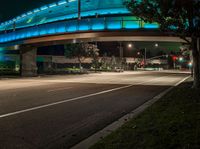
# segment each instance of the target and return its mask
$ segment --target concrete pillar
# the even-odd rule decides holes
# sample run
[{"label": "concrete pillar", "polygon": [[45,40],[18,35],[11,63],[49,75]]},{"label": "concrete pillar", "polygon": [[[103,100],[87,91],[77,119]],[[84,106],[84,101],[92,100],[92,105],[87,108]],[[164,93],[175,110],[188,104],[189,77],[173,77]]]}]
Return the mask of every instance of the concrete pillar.
[{"label": "concrete pillar", "polygon": [[120,41],[119,51],[120,49],[120,59],[123,59],[124,55],[124,50],[122,46],[122,43]]},{"label": "concrete pillar", "polygon": [[20,68],[21,76],[28,77],[32,77],[37,76],[37,59],[36,61],[37,57],[37,49],[36,47],[28,46],[22,46],[24,47],[20,47]]}]

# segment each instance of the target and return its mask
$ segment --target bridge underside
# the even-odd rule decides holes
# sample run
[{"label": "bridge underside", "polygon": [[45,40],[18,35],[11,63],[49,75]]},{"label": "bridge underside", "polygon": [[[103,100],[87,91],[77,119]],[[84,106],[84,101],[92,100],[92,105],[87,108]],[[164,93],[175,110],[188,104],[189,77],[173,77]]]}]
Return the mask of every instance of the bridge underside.
[{"label": "bridge underside", "polygon": [[24,40],[21,40],[4,44],[0,44],[0,46],[9,48],[10,49],[16,49],[16,45],[20,45],[18,47],[27,45],[36,47],[49,46],[53,45],[64,44],[72,42],[90,42],[101,41],[105,42],[116,41],[143,41],[172,42],[178,42],[182,43],[186,42],[182,39],[178,37],[165,33],[163,33],[157,30],[147,30],[129,31],[125,30],[127,31],[111,31],[91,32],[83,32],[75,33],[59,34],[48,36],[37,37]]},{"label": "bridge underside", "polygon": [[[169,42],[184,42],[184,40],[183,40],[178,37],[171,36],[167,34],[162,33],[157,30],[152,30],[146,31],[148,30],[129,31],[125,30],[127,31],[113,31],[91,32],[83,32],[67,34],[59,34],[50,36],[46,36],[35,38],[28,39],[21,41],[14,42],[12,43],[4,44],[4,46],[6,46],[10,49],[16,49],[20,50],[21,64],[21,75],[24,76],[37,76],[36,53],[37,47],[47,46],[54,45],[64,44],[68,43],[89,42],[101,41],[105,42],[116,41],[140,41]],[[17,49],[16,47],[17,44]]]},{"label": "bridge underside", "polygon": [[171,36],[160,32],[155,30],[154,31],[150,31],[144,30],[146,31],[111,31],[105,32],[107,31],[101,32],[93,32],[81,33],[65,34],[50,36],[43,37],[30,39],[24,41],[24,44],[33,44],[38,46],[43,45],[53,45],[62,44],[68,42],[84,42],[103,41],[153,41],[172,42],[186,42],[178,37]]}]

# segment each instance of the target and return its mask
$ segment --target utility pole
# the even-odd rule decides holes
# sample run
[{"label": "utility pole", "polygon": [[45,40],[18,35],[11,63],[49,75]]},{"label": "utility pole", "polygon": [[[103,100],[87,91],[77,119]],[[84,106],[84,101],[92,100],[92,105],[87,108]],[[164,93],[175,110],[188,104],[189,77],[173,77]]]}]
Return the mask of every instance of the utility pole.
[{"label": "utility pole", "polygon": [[81,20],[81,0],[78,0],[78,20]]},{"label": "utility pole", "polygon": [[120,46],[119,48],[120,52],[120,58],[122,61],[123,57],[123,49],[122,44],[123,43],[119,42]]},{"label": "utility pole", "polygon": [[123,63],[124,59],[123,61],[124,54],[123,49],[124,51],[121,40],[119,43],[119,51],[120,59],[120,63],[121,67],[120,65],[121,69],[124,68]]},{"label": "utility pole", "polygon": [[145,47],[144,51],[145,49],[144,53],[145,51],[144,58],[144,68],[146,65],[147,55],[147,51]]}]

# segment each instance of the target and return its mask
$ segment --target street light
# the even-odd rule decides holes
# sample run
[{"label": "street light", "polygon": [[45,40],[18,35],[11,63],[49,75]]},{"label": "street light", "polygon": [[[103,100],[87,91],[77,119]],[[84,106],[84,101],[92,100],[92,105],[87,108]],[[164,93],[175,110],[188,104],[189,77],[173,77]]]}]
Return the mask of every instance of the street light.
[{"label": "street light", "polygon": [[128,44],[128,48],[132,48],[134,46],[131,44],[132,43]]},{"label": "street light", "polygon": [[78,20],[81,20],[81,0],[78,0]]},{"label": "street light", "polygon": [[158,47],[159,46],[158,43],[155,43],[155,47]]},{"label": "street light", "polygon": [[188,66],[191,68],[193,64],[192,63],[191,61],[190,63],[189,61]]},{"label": "street light", "polygon": [[[81,0],[78,0],[78,20],[81,20]],[[89,0],[84,1],[87,3],[88,3],[91,1]]]},{"label": "street light", "polygon": [[144,48],[144,54],[141,54],[141,52],[137,52],[138,57],[140,55],[142,55],[144,63],[144,68],[146,66],[147,56],[147,50],[148,49]]},{"label": "street light", "polygon": [[119,50],[120,54],[119,52],[120,56],[120,59],[122,59],[124,54],[122,43],[123,42],[119,42]]},{"label": "street light", "polygon": [[142,53],[138,52],[137,51],[137,55],[140,55]]},{"label": "street light", "polygon": [[191,76],[193,77],[194,72],[193,69],[193,62],[191,60],[188,64],[189,70],[191,70]]},{"label": "street light", "polygon": [[183,57],[179,57],[179,62],[181,62],[185,59]]}]

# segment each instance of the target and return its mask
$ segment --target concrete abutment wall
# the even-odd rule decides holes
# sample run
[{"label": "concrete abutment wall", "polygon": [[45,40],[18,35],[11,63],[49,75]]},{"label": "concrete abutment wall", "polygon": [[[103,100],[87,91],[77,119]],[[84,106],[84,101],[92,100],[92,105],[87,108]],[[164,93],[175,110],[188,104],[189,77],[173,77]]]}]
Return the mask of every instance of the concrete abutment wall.
[{"label": "concrete abutment wall", "polygon": [[28,46],[23,46],[21,47],[20,48],[20,72],[21,76],[26,77],[32,77],[37,76],[37,61],[36,63],[37,57],[37,49],[36,47]]}]

